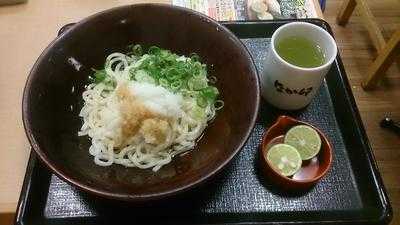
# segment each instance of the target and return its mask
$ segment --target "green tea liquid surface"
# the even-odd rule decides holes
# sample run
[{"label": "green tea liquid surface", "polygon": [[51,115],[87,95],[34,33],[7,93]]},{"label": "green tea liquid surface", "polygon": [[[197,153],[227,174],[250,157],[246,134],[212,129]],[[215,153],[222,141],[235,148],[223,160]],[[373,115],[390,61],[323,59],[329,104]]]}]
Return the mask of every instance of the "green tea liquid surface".
[{"label": "green tea liquid surface", "polygon": [[289,63],[300,67],[309,68],[317,67],[323,65],[325,62],[325,54],[321,48],[318,44],[304,37],[294,36],[290,36],[284,38],[280,40],[276,43],[275,48],[277,52],[283,59]]}]

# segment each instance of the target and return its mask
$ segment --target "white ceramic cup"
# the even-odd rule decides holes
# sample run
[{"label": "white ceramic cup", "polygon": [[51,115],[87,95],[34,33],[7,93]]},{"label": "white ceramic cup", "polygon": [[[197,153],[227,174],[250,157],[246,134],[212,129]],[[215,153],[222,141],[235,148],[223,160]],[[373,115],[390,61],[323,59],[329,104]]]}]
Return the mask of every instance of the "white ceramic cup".
[{"label": "white ceramic cup", "polygon": [[[281,109],[290,110],[295,110],[300,109],[308,105],[317,92],[323,81],[325,76],[330,68],[336,57],[337,51],[337,47],[335,41],[329,33],[320,27],[307,22],[292,22],[279,27],[272,36],[270,46],[264,64],[264,69],[261,75],[261,84],[262,96],[271,104]],[[287,62],[277,54],[275,46],[281,39],[289,36],[304,37],[318,44],[325,54],[325,63],[319,67],[307,68],[296,66]]]}]

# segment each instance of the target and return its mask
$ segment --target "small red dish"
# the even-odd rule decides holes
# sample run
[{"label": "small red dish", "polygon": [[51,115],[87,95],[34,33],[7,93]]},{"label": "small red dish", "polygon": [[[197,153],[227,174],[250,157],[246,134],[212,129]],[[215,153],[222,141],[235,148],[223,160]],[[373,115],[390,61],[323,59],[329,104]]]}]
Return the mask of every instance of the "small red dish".
[{"label": "small red dish", "polygon": [[[260,158],[262,168],[269,179],[277,185],[286,190],[303,190],[311,187],[317,183],[327,172],[331,166],[332,160],[332,148],[330,143],[324,134],[317,128],[310,124],[295,119],[288,116],[280,116],[274,124],[265,132],[260,148],[261,157]],[[266,154],[272,145],[280,143],[283,143],[283,139],[286,132],[295,125],[306,125],[315,129],[318,133],[321,139],[321,149],[317,156],[309,160],[303,161],[301,169],[296,174],[291,177],[286,177],[281,175],[271,166],[266,157]]]}]

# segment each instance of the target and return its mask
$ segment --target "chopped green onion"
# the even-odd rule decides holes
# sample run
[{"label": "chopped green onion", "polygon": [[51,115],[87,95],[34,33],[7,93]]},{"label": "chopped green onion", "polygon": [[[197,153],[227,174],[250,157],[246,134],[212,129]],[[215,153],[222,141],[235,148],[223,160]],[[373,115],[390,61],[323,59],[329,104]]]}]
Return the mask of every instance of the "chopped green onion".
[{"label": "chopped green onion", "polygon": [[210,86],[209,87],[203,88],[201,91],[201,96],[210,102],[213,103],[215,102],[216,98],[217,97],[219,93],[217,88]]},{"label": "chopped green onion", "polygon": [[[135,45],[129,45],[130,55],[140,57],[133,67],[129,71],[130,79],[140,82],[145,82],[159,85],[176,93],[180,93],[183,97],[196,99],[197,106],[203,109],[209,105],[216,104],[213,106],[220,108],[221,104],[216,101],[219,94],[218,90],[211,84],[215,84],[217,80],[214,76],[207,77],[207,68],[205,64],[201,63],[201,58],[195,53],[190,54],[190,57],[180,56],[168,50],[162,49],[156,46],[149,47],[146,54],[142,46],[137,44]],[[98,83],[102,82],[108,85],[116,85],[114,80],[110,77],[109,78],[104,70],[94,70],[95,72],[91,77],[94,83]],[[110,66],[108,61],[105,66]]]},{"label": "chopped green onion", "polygon": [[190,59],[195,62],[196,61],[200,61],[200,59],[199,55],[195,53],[191,53],[190,55]]},{"label": "chopped green onion", "polygon": [[164,78],[162,78],[157,81],[159,81],[159,85],[165,88],[169,88],[170,86],[168,80]]},{"label": "chopped green onion", "polygon": [[176,91],[182,86],[182,82],[178,80],[176,81],[173,82],[173,84],[172,82],[170,86],[172,90]]},{"label": "chopped green onion", "polygon": [[207,81],[205,78],[199,77],[194,77],[190,79],[189,79],[187,83],[190,90],[200,90],[207,87],[208,86]]},{"label": "chopped green onion", "polygon": [[102,70],[91,69],[95,72],[91,77],[91,80],[95,83],[99,83],[103,81],[104,81],[107,76],[107,74],[104,69]]},{"label": "chopped green onion", "polygon": [[148,53],[154,55],[159,54],[161,51],[162,50],[158,47],[156,46],[152,46],[148,49]]},{"label": "chopped green onion", "polygon": [[130,48],[133,55],[136,56],[141,56],[143,55],[143,51],[141,45],[137,44],[135,45],[129,45],[128,48]]},{"label": "chopped green onion", "polygon": [[197,105],[203,108],[207,106],[207,104],[208,104],[206,99],[204,97],[200,96],[196,99],[196,101]]}]

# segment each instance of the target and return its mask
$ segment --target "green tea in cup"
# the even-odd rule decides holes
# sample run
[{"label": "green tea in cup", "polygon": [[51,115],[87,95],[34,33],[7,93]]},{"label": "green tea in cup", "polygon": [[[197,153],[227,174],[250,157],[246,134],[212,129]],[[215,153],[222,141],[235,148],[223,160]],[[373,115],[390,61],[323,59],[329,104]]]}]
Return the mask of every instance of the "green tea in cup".
[{"label": "green tea in cup", "polygon": [[320,46],[316,43],[309,39],[305,37],[299,36],[289,36],[284,38],[283,38],[276,43],[275,47],[278,54],[280,56],[287,62],[296,66],[307,68],[319,67],[325,63],[325,54]]},{"label": "green tea in cup", "polygon": [[319,88],[322,84],[325,76],[334,62],[337,54],[337,47],[335,41],[329,33],[323,28],[313,24],[305,22],[291,22],[281,26],[273,33],[264,63],[263,70],[260,77],[261,91],[262,97],[275,107],[286,110],[297,110],[306,107],[317,93]]}]

